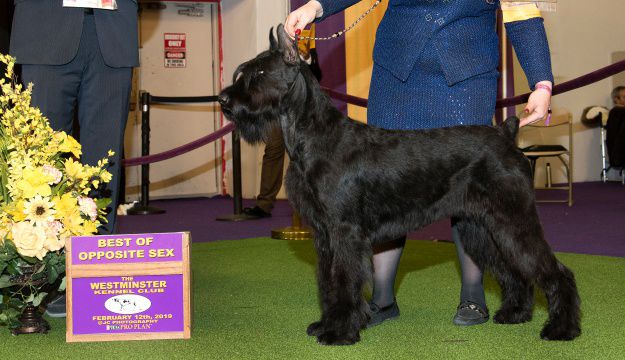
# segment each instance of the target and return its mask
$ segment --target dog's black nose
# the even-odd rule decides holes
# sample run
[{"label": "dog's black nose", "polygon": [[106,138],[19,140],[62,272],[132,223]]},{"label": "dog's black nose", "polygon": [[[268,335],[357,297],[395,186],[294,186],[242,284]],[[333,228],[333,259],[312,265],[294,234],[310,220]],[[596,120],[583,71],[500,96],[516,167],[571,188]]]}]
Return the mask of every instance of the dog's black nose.
[{"label": "dog's black nose", "polygon": [[221,106],[225,106],[228,105],[230,99],[228,95],[224,93],[221,93],[218,97],[218,101]]}]

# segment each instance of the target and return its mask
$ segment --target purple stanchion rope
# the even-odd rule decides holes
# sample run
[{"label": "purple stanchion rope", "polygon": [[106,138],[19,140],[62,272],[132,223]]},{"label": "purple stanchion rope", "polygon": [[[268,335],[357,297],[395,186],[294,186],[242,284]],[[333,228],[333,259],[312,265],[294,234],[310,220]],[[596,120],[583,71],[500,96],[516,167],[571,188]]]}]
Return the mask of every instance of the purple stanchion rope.
[{"label": "purple stanchion rope", "polygon": [[[555,86],[551,94],[555,95],[570,91],[578,88],[583,87],[619,73],[625,70],[625,60],[623,60],[610,65],[587,74]],[[497,100],[496,107],[499,108],[517,105],[527,102],[531,93],[527,93],[515,97]]]},{"label": "purple stanchion rope", "polygon": [[[162,161],[188,152],[218,139],[233,131],[234,127],[234,123],[229,123],[222,128],[211,134],[179,147],[160,153],[146,156],[123,160],[123,166],[135,166]],[[555,95],[570,91],[588,85],[619,73],[625,70],[625,60],[623,60],[561,84],[554,86],[552,94]],[[339,92],[322,86],[323,90],[332,98],[348,103],[363,107],[367,107],[369,100]],[[498,99],[496,103],[496,108],[508,107],[526,103],[531,93],[526,93],[512,98]]]},{"label": "purple stanchion rope", "polygon": [[[552,94],[555,95],[570,91],[593,83],[614,75],[625,70],[625,60],[623,60],[574,79],[554,86]],[[330,97],[344,102],[363,107],[367,107],[369,100],[358,97],[338,92],[329,88],[321,87]],[[508,107],[526,103],[531,93],[527,93],[510,98],[498,99],[496,103],[496,108]]]},{"label": "purple stanchion rope", "polygon": [[235,126],[233,122],[228,124],[216,131],[215,132],[184,145],[161,153],[128,159],[123,160],[123,166],[134,166],[157,162],[172,158],[200,147],[212,142],[224,136],[233,131]]}]

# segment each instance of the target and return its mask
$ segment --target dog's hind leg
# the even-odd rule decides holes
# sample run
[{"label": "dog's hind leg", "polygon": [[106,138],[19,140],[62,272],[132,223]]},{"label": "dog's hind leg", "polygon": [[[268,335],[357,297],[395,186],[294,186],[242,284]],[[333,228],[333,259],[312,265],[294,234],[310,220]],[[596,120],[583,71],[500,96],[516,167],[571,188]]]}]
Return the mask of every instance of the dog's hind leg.
[{"label": "dog's hind leg", "polygon": [[576,338],[581,333],[580,324],[580,301],[572,272],[557,260],[543,236],[542,229],[535,209],[507,219],[500,217],[496,222],[499,235],[493,238],[502,256],[502,260],[508,264],[514,273],[518,274],[520,279],[524,279],[528,282],[535,282],[545,293],[548,303],[549,317],[541,332],[541,338],[548,340],[570,340]]},{"label": "dog's hind leg", "polygon": [[360,338],[359,331],[366,326],[368,315],[368,308],[363,296],[363,288],[366,282],[370,280],[371,270],[370,260],[371,254],[371,246],[367,240],[357,235],[350,225],[343,225],[331,235],[329,253],[323,256],[332,260],[320,264],[319,273],[322,308],[322,315],[320,324],[315,323],[309,326],[309,333],[313,333],[321,344],[330,345],[346,345],[356,343]]},{"label": "dog's hind leg", "polygon": [[462,219],[455,222],[465,250],[482,271],[486,269],[490,270],[498,282],[502,290],[502,305],[493,318],[494,323],[514,324],[526,322],[532,319],[533,295],[533,289],[531,283],[519,275],[515,270],[511,269],[507,262],[503,259],[492,238],[500,235],[495,231],[491,231],[481,222],[474,219]]}]

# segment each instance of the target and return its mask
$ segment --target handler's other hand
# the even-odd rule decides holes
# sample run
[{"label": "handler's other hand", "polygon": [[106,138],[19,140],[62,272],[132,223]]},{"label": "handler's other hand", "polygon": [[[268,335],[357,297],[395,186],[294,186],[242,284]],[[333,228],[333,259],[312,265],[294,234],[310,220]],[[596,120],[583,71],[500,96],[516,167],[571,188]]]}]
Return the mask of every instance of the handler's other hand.
[{"label": "handler's other hand", "polygon": [[285,31],[291,38],[295,38],[295,31],[299,29],[299,30],[303,30],[307,25],[313,22],[316,18],[321,17],[323,13],[323,9],[320,3],[315,0],[311,0],[306,4],[291,12],[287,17],[285,21]]},{"label": "handler's other hand", "polygon": [[[524,110],[524,114],[527,114],[527,116],[523,117],[520,122],[520,127],[527,125],[540,120],[546,117],[550,106],[551,98],[551,91],[541,88],[536,88],[530,95],[527,105]],[[539,84],[543,83],[550,88],[552,87],[551,82],[546,81],[544,82],[540,82]]]}]

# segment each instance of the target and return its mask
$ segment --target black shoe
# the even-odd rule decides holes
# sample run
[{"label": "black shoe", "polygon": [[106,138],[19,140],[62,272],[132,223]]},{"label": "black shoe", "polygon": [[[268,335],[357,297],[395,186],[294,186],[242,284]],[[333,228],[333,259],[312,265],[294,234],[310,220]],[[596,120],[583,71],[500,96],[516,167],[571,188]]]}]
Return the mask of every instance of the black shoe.
[{"label": "black shoe", "polygon": [[372,302],[369,304],[371,312],[371,316],[367,324],[367,328],[375,326],[387,320],[395,319],[395,318],[399,317],[400,313],[396,300],[393,303],[387,306],[381,308],[376,304]]},{"label": "black shoe", "polygon": [[254,208],[245,208],[243,209],[243,213],[248,216],[258,218],[263,218],[272,217],[271,213],[265,211],[256,205]]},{"label": "black shoe", "polygon": [[66,298],[65,294],[58,296],[50,301],[47,305],[45,313],[47,315],[54,318],[62,318],[66,317]]},{"label": "black shoe", "polygon": [[487,322],[489,318],[488,310],[475,303],[468,301],[464,301],[458,306],[456,315],[453,320],[453,323],[460,326],[468,326],[481,324]]}]

